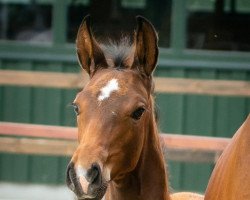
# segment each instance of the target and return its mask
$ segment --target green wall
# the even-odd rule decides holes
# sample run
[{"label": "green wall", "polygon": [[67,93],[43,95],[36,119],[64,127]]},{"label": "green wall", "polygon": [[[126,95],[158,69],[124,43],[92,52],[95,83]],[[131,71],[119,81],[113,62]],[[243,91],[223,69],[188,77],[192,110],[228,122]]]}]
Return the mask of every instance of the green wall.
[{"label": "green wall", "polygon": [[[160,112],[160,127],[163,132],[188,134],[219,137],[232,137],[232,136],[240,126],[250,112],[250,98],[238,97],[209,96],[195,95],[169,94],[157,94],[157,102]],[[187,190],[204,192],[214,165],[201,163],[197,164],[193,163],[184,163],[169,161],[169,170],[171,185],[176,190]],[[184,69],[166,68],[162,67],[156,71],[156,75],[171,77],[182,77],[191,78],[212,79],[243,80],[250,80],[250,72],[242,70],[238,71],[209,69]]]},{"label": "green wall", "polygon": [[[7,87],[0,87],[0,121],[18,122],[29,123],[55,125],[75,126],[75,121],[73,111],[68,105],[74,98],[77,91],[75,90],[48,89],[44,88],[36,88],[5,86]],[[70,158],[62,157],[42,156],[20,155],[6,154],[0,153],[0,181],[28,182],[47,183],[51,183],[55,184],[60,183],[64,183],[66,166]],[[77,72],[78,70],[75,64],[71,64],[56,62],[51,63],[45,62],[18,61],[8,60],[1,60],[1,69],[7,69],[41,71]]]}]

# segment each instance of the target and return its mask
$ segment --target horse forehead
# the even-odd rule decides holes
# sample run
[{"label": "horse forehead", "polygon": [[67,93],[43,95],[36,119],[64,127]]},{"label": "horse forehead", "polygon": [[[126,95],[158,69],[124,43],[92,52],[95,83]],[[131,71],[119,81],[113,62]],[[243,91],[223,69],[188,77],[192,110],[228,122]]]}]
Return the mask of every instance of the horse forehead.
[{"label": "horse forehead", "polygon": [[98,97],[98,101],[102,101],[109,98],[110,97],[112,93],[117,92],[119,92],[120,88],[120,86],[119,82],[117,78],[113,78],[110,80],[102,87],[100,89]]},{"label": "horse forehead", "polygon": [[96,97],[98,101],[103,101],[109,99],[113,94],[120,95],[126,95],[130,86],[131,89],[131,78],[123,76],[115,75],[106,75],[102,76],[96,80],[93,81],[88,88],[89,91]]}]

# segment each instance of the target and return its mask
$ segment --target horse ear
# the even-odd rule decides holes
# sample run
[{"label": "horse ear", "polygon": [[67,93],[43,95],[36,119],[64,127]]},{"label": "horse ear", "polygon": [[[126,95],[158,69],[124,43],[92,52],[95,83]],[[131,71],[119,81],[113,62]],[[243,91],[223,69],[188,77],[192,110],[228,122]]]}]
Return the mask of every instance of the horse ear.
[{"label": "horse ear", "polygon": [[140,16],[136,16],[137,22],[137,29],[135,35],[135,61],[138,61],[140,66],[149,77],[155,69],[158,57],[158,51],[159,53],[158,46],[158,37],[156,32],[152,24],[146,19]]},{"label": "horse ear", "polygon": [[107,67],[107,63],[103,52],[93,36],[92,35],[90,27],[90,17],[88,14],[83,20],[79,28],[76,41],[77,54],[79,62],[79,63],[83,69],[87,71],[91,78],[97,70],[101,68]]}]

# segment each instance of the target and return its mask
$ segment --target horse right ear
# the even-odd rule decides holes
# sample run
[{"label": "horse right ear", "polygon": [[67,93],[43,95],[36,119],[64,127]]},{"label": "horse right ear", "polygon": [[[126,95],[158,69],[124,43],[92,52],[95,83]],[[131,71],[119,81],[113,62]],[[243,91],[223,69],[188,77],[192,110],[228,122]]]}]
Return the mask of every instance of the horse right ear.
[{"label": "horse right ear", "polygon": [[151,75],[154,70],[155,69],[158,57],[158,37],[156,32],[153,26],[148,20],[143,17],[139,16],[136,17],[137,21],[137,29],[135,35],[135,60],[139,61],[140,69],[141,69],[147,74],[145,75],[151,76]]},{"label": "horse right ear", "polygon": [[77,54],[79,62],[79,63],[84,70],[92,77],[97,70],[101,68],[105,68],[107,67],[107,63],[104,54],[99,45],[92,35],[90,27],[90,17],[88,14],[83,20],[79,28],[76,41]]}]

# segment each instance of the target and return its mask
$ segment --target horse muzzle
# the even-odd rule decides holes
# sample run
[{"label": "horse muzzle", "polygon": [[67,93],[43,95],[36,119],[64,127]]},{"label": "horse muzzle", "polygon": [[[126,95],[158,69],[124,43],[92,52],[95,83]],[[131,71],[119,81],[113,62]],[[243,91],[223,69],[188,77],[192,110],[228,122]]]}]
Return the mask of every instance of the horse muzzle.
[{"label": "horse muzzle", "polygon": [[102,175],[100,166],[96,163],[93,163],[89,169],[87,169],[87,170],[80,166],[74,166],[74,162],[70,162],[67,169],[66,180],[67,186],[75,193],[78,199],[93,199],[98,200],[102,199],[102,198],[106,192],[107,188],[107,183],[104,179]]}]

